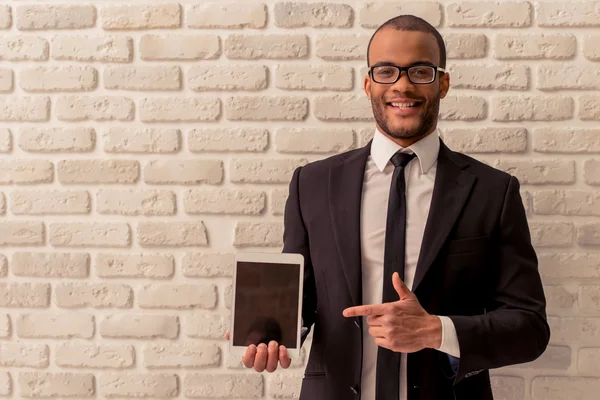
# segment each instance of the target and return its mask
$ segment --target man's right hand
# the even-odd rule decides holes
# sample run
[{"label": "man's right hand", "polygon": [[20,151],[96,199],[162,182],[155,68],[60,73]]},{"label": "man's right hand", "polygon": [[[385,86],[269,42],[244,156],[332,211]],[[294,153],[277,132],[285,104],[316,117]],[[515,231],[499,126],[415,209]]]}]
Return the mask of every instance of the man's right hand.
[{"label": "man's right hand", "polygon": [[[291,360],[288,355],[287,349],[283,345],[279,346],[277,342],[271,341],[268,346],[262,342],[258,346],[251,344],[247,349],[242,359],[243,365],[248,368],[253,368],[258,372],[262,372],[265,370],[270,373],[276,371],[279,362],[283,368],[287,368],[291,365]],[[230,332],[226,331],[226,339],[230,341]]]}]

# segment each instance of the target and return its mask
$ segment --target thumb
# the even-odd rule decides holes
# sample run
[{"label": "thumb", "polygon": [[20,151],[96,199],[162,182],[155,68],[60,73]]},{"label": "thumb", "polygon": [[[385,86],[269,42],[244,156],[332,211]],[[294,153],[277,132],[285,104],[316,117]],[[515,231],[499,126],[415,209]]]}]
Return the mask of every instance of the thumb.
[{"label": "thumb", "polygon": [[412,296],[412,293],[400,278],[398,273],[394,272],[392,276],[393,286],[398,294],[401,300],[405,299]]}]

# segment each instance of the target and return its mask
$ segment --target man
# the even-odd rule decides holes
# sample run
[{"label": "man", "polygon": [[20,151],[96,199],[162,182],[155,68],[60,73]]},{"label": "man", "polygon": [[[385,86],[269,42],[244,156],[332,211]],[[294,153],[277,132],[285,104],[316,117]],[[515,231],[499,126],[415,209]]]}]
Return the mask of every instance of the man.
[{"label": "man", "polygon": [[[364,89],[371,102],[376,123],[374,138],[365,147],[309,164],[294,171],[285,210],[284,252],[301,253],[305,258],[303,306],[303,327],[314,329],[312,346],[299,397],[303,400],[397,400],[492,399],[488,369],[532,361],[545,351],[550,334],[545,311],[545,299],[516,178],[447,148],[438,136],[437,123],[440,100],[446,96],[450,83],[443,40],[437,30],[422,19],[412,16],[400,16],[383,23],[370,40],[367,57],[369,72],[364,81]],[[259,371],[274,371],[278,365],[289,366],[286,349],[274,343],[250,346],[243,359],[245,365]]]}]

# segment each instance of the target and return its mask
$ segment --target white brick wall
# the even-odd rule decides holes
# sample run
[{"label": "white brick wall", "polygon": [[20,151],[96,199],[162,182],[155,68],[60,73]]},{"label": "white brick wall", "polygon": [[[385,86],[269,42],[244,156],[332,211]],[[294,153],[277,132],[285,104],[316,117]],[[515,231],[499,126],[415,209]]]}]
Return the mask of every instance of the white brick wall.
[{"label": "white brick wall", "polygon": [[374,130],[372,112],[362,88],[368,39],[377,26],[394,15],[411,12],[428,20],[443,33],[447,46],[452,91],[440,107],[440,130],[448,145],[519,177],[546,292],[552,335],[547,352],[535,362],[492,372],[497,400],[595,400],[600,390],[600,100],[600,11],[600,1],[383,1],[345,0],[283,2],[275,0],[85,2],[30,0],[0,5],[0,261],[0,397],[117,397],[290,399],[298,396],[306,352],[287,370],[271,375],[245,371],[236,357],[229,356],[224,338],[230,319],[232,255],[236,249],[279,251],[282,244],[282,222],[289,178],[297,166],[366,144]]}]

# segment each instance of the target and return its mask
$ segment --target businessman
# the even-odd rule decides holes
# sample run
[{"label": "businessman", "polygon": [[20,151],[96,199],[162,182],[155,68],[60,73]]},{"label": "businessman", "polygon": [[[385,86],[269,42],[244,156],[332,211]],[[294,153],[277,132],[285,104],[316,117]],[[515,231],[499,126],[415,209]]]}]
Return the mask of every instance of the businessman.
[{"label": "businessman", "polygon": [[[444,42],[437,30],[421,18],[405,15],[386,21],[372,36],[367,52],[368,73],[364,80],[364,90],[371,103],[376,124],[373,139],[364,147],[309,164],[294,170],[284,214],[284,252],[303,254],[305,265],[302,320],[306,331],[313,330],[313,341],[301,389],[300,400],[428,400],[493,399],[488,370],[531,361],[543,354],[550,337],[545,310],[546,304],[517,178],[449,149],[440,139],[437,128],[440,101],[447,95],[450,85]],[[245,366],[260,371],[290,366],[286,349],[273,342],[249,347],[243,358]]]}]

